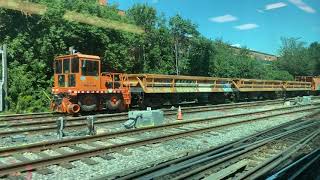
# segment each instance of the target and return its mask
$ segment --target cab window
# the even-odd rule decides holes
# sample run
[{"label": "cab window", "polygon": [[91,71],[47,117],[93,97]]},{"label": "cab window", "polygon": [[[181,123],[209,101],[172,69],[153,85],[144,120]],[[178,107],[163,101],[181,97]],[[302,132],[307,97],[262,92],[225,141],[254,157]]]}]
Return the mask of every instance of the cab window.
[{"label": "cab window", "polygon": [[68,83],[69,87],[75,87],[76,86],[76,82],[75,77],[77,75],[73,74],[69,74],[68,77]]},{"label": "cab window", "polygon": [[82,67],[81,65],[82,75],[85,76],[98,76],[99,74],[99,63],[98,61],[86,60],[82,60]]},{"label": "cab window", "polygon": [[70,59],[64,59],[63,62],[63,73],[70,73]]},{"label": "cab window", "polygon": [[79,73],[79,59],[77,58],[72,58],[71,63],[71,72],[74,73]]},{"label": "cab window", "polygon": [[65,87],[65,75],[58,75],[58,86],[61,87]]},{"label": "cab window", "polygon": [[62,72],[62,60],[56,60],[55,63],[55,68],[54,66],[55,72],[55,74],[61,74]]}]

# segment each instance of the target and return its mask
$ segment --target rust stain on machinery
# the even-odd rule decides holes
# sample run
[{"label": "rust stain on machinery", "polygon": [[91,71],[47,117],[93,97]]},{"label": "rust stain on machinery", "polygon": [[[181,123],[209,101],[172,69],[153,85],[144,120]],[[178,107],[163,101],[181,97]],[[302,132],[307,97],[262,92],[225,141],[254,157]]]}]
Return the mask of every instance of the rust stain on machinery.
[{"label": "rust stain on machinery", "polygon": [[52,89],[53,99],[51,105],[53,111],[72,114],[85,111],[96,111],[106,109],[113,111],[124,111],[130,107],[135,105],[143,107],[148,106],[160,106],[164,104],[176,104],[182,101],[191,101],[215,103],[220,103],[228,99],[238,100],[241,99],[272,99],[282,97],[291,97],[299,95],[318,95],[320,91],[320,77],[297,77],[296,81],[259,80],[255,79],[227,78],[210,77],[188,76],[164,75],[156,74],[136,74],[114,73],[101,72],[101,66],[100,57],[91,55],[78,54],[59,56],[54,60],[54,86]]}]

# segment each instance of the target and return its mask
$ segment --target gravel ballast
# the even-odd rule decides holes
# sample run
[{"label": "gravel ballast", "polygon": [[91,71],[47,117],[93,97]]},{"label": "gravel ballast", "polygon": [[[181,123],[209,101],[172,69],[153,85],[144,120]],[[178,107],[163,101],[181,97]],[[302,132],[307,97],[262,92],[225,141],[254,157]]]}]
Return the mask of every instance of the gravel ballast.
[{"label": "gravel ballast", "polygon": [[134,148],[126,149],[116,153],[108,154],[114,159],[106,160],[99,157],[93,157],[92,159],[100,163],[93,165],[87,165],[81,161],[77,161],[70,163],[77,167],[68,170],[58,166],[50,166],[49,169],[53,170],[54,174],[42,175],[34,171],[32,179],[90,179],[106,175],[124,174],[137,167],[144,168],[156,162],[159,163],[169,157],[178,157],[183,156],[187,152],[192,153],[207,149],[211,147],[226,143],[238,138],[247,136],[268,128],[296,119],[296,118],[305,116],[309,112],[303,112],[292,115],[286,115],[284,116],[271,118],[255,122],[240,125],[206,133],[190,136],[187,138],[181,138],[169,141],[159,144],[150,145]]}]

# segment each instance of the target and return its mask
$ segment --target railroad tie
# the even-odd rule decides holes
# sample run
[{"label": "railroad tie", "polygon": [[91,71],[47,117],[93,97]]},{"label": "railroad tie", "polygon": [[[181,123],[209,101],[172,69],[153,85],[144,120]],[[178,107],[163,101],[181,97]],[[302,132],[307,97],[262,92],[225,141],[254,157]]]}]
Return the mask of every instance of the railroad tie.
[{"label": "railroad tie", "polygon": [[0,167],[6,166],[7,164],[0,161]]},{"label": "railroad tie", "polygon": [[17,160],[24,162],[31,161],[29,158],[27,158],[21,154],[13,154],[12,156]]},{"label": "railroad tie", "polygon": [[81,161],[86,164],[89,165],[93,165],[98,164],[98,162],[93,160],[94,159],[88,158],[82,158]]},{"label": "railroad tie", "polygon": [[120,139],[122,142],[135,141],[140,140],[138,138],[132,137],[126,136],[128,137],[120,137],[116,139]]},{"label": "railroad tie", "polygon": [[54,149],[54,151],[62,155],[65,154],[70,154],[71,152],[65,150],[60,148],[56,149]]},{"label": "railroad tie", "polygon": [[109,160],[116,159],[116,158],[107,154],[101,154],[97,156],[105,160]]},{"label": "railroad tie", "polygon": [[11,180],[23,180],[26,178],[24,176],[16,174],[17,175],[10,175],[7,177],[6,178],[6,179]]},{"label": "railroad tie", "polygon": [[223,179],[229,176],[234,173],[235,173],[240,169],[245,168],[243,167],[247,166],[248,162],[247,160],[242,160],[225,168],[217,172],[212,174],[205,178],[205,180],[216,179]]},{"label": "railroad tie", "polygon": [[[73,165],[69,162],[65,162],[61,163],[58,165],[66,169],[71,169],[75,167],[74,165]],[[56,149],[54,149],[54,151],[62,155],[65,154],[71,153],[68,151],[64,150],[60,148]]]},{"label": "railroad tie", "polygon": [[126,149],[122,149],[118,151],[117,152],[117,153],[123,156],[128,156],[132,155],[132,152],[131,152]]},{"label": "railroad tie", "polygon": [[93,142],[86,142],[87,145],[95,148],[103,148],[107,146],[100,144]]},{"label": "railroad tie", "polygon": [[176,128],[173,129],[167,129],[165,130],[166,134],[169,133],[167,134],[172,134],[177,133],[182,131]]},{"label": "railroad tie", "polygon": [[[71,169],[76,167],[70,163],[66,162],[67,163],[62,163],[58,165],[66,169]],[[51,157],[51,156],[44,152],[38,152],[37,155],[43,158],[47,158]]]},{"label": "railroad tie", "polygon": [[182,127],[178,127],[174,129],[176,129],[186,131],[193,129],[193,128]]},{"label": "railroad tie", "polygon": [[69,146],[68,147],[77,151],[84,151],[89,150],[82,147],[74,145],[71,145]]},{"label": "railroad tie", "polygon": [[101,142],[103,143],[98,143],[106,147],[107,146],[111,146],[116,144],[120,144],[119,143],[107,142]]},{"label": "railroad tie", "polygon": [[36,152],[38,153],[34,153],[43,158],[45,158],[52,157],[50,155],[44,152]]},{"label": "railroad tie", "polygon": [[63,163],[61,163],[58,165],[66,169],[71,169],[77,167],[71,164],[72,163],[65,162]]},{"label": "railroad tie", "polygon": [[[52,170],[45,167],[41,167],[43,168],[38,168],[37,167],[36,172],[43,175],[52,174],[53,172]],[[27,162],[32,160],[28,158],[27,158],[21,154],[13,154],[13,157],[18,160],[23,162]]]},{"label": "railroad tie", "polygon": [[38,174],[46,175],[54,173],[52,170],[44,167],[42,168],[37,168],[36,171]]},{"label": "railroad tie", "polygon": [[214,131],[209,131],[211,132],[206,132],[206,134],[213,136],[219,136],[219,134],[218,133]]},{"label": "railroad tie", "polygon": [[[11,174],[6,177],[6,179],[11,180],[23,180],[24,178],[21,174],[20,172],[16,172],[18,173]],[[3,167],[7,165],[8,164],[2,163],[0,160],[0,167]]]},{"label": "railroad tie", "polygon": [[107,140],[107,142],[112,144],[115,145],[127,142],[126,140],[118,138],[114,139],[111,139]]},{"label": "railroad tie", "polygon": [[[94,165],[99,163],[90,158],[81,158],[81,161],[86,164],[89,165]],[[86,151],[87,149],[74,145],[70,145],[72,146],[69,146],[69,148],[79,151]]]},{"label": "railroad tie", "polygon": [[[91,165],[97,164],[97,162],[89,158],[82,158],[81,161],[86,164]],[[67,168],[65,169],[69,169],[75,167],[71,164],[69,163],[71,162],[65,162],[61,164],[61,166]],[[74,145],[70,146],[69,147],[69,148],[79,151],[83,151],[87,149],[85,149]],[[64,150],[60,148],[58,149],[56,149],[54,150],[60,154],[67,154],[71,152]]]}]

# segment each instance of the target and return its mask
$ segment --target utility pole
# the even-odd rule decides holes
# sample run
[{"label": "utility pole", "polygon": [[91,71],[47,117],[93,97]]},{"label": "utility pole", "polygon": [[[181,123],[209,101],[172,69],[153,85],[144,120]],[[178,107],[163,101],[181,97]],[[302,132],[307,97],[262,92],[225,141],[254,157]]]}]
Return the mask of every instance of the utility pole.
[{"label": "utility pole", "polygon": [[2,78],[0,82],[0,90],[1,88],[0,97],[0,111],[6,110],[5,111],[9,110],[8,109],[8,106],[6,98],[7,96],[8,91],[7,82],[8,78],[7,65],[7,46],[4,44],[0,50],[0,53],[2,57]]}]

